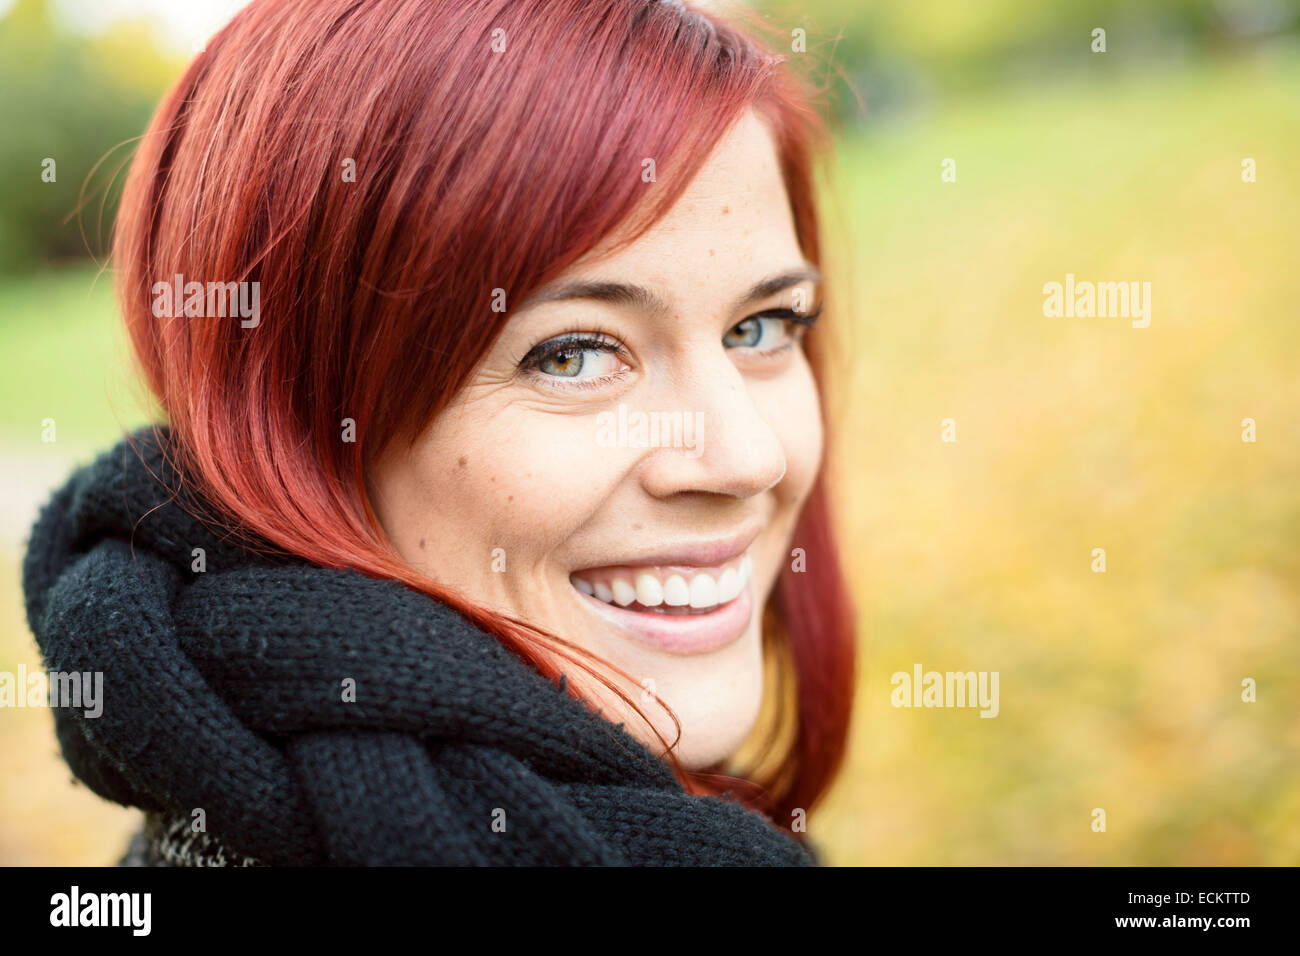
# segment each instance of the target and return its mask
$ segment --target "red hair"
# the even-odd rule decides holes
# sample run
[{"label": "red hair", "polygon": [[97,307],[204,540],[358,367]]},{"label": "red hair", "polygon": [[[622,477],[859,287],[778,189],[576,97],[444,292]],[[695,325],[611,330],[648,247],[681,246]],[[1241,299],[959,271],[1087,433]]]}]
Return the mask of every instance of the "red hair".
[{"label": "red hair", "polygon": [[[630,243],[670,208],[731,124],[748,108],[758,109],[773,131],[802,252],[820,262],[811,162],[826,138],[803,82],[727,20],[652,0],[481,0],[254,0],[213,38],[162,102],[134,160],[117,220],[114,251],[121,308],[146,381],[163,407],[189,469],[227,523],[319,565],[396,579],[453,607],[552,680],[560,673],[549,653],[573,660],[562,639],[474,606],[412,570],[387,541],[367,495],[366,467],[392,441],[413,440],[460,388],[510,317],[491,308],[495,290],[519,303],[623,224],[639,226]],[[783,682],[762,763],[741,777],[686,772],[669,756],[688,791],[711,794],[726,789],[788,829],[794,809],[810,810],[829,785],[843,757],[854,681],[852,617],[834,543],[823,467],[792,538],[807,554],[806,572],[785,569],[764,612],[768,657]],[[249,329],[237,320],[195,322],[154,315],[154,285],[178,274],[200,281],[259,282],[260,323]],[[805,342],[824,399],[824,330]],[[642,160],[655,158],[657,183],[642,182]],[[340,441],[344,418],[354,420],[356,441]]]}]

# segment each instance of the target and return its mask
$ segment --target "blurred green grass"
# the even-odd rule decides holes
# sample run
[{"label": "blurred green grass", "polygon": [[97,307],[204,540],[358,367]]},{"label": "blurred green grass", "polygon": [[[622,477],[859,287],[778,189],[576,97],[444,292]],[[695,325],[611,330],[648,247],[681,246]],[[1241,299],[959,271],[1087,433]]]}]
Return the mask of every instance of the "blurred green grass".
[{"label": "blurred green grass", "polygon": [[[115,441],[122,431],[147,421],[150,407],[134,377],[124,331],[116,316],[110,275],[89,264],[78,264],[22,277],[0,277],[0,339],[5,344],[0,364],[0,455],[5,463],[0,479],[0,670],[15,672],[20,662],[32,671],[42,666],[37,648],[27,628],[21,586],[21,558],[37,508],[72,469]],[[0,724],[0,751],[7,756],[8,772],[0,775],[0,865],[99,865],[115,863],[139,814],[101,800],[74,779],[59,755],[51,713],[46,709],[15,709]],[[42,442],[42,422],[49,417],[55,419],[56,441]]]},{"label": "blurred green grass", "polygon": [[[1282,55],[966,98],[841,142],[827,241],[832,273],[846,281],[841,383],[832,404],[845,523],[841,542],[859,606],[864,648],[851,753],[841,781],[810,827],[833,864],[1275,864],[1300,862],[1300,630],[1298,465],[1300,242],[1300,58]],[[0,328],[7,344],[0,386],[0,442],[38,499],[72,460],[83,460],[144,418],[105,275],[80,267],[13,282],[0,288]],[[0,863],[109,862],[134,818],[69,785],[44,711],[0,724],[4,752],[21,755],[22,781],[0,785]],[[970,710],[893,709],[889,676],[918,662],[928,670],[999,670],[1002,713],[991,721]],[[1152,282],[1152,326],[1134,330],[1127,319],[1045,319],[1041,286],[1070,272],[1081,279]],[[0,661],[36,663],[17,588],[17,541],[6,540],[0,591]],[[40,421],[57,418],[58,447],[40,444]],[[1258,680],[1259,702],[1240,702],[1243,677]],[[1092,548],[1107,549],[1108,573],[1090,572]],[[1259,182],[1241,183],[1240,162],[1255,157]],[[1258,442],[1242,443],[1240,420],[1258,421]],[[1092,808],[1107,810],[1107,833],[1091,832]],[[957,421],[957,443],[940,442],[942,419]],[[956,159],[957,182],[941,182],[940,162]]]},{"label": "blurred green grass", "polygon": [[0,334],[5,342],[4,373],[0,380],[0,443],[36,454],[43,419],[55,418],[57,439],[49,454],[85,455],[112,441],[123,430],[147,421],[147,405],[141,405],[145,393],[135,380],[125,334],[117,317],[110,273],[82,263],[25,276],[0,278]]}]

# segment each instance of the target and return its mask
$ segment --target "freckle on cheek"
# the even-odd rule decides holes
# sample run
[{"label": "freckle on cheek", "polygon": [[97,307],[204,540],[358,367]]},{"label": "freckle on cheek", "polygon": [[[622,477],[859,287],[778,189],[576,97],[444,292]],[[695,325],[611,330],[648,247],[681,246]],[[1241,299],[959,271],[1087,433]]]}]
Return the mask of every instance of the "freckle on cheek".
[{"label": "freckle on cheek", "polygon": [[458,467],[463,468],[466,466],[468,461],[467,456],[461,456],[458,460]]},{"label": "freckle on cheek", "polygon": [[422,538],[419,542],[419,547],[422,551],[426,546],[426,541]]}]

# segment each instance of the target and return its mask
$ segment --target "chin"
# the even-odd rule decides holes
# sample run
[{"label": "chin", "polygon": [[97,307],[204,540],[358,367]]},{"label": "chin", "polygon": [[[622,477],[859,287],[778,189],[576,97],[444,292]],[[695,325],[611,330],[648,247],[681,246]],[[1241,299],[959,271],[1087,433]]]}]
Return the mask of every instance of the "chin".
[{"label": "chin", "polygon": [[[674,711],[681,723],[681,738],[675,750],[678,761],[687,770],[715,769],[734,755],[753,731],[761,710],[763,695],[763,668],[760,629],[756,621],[751,623],[743,637],[716,655],[716,661],[699,656],[690,661],[691,669],[683,673],[680,660],[670,661],[657,679],[661,698]],[[661,708],[644,699],[637,700],[645,714],[654,721],[660,734],[671,744],[676,735],[676,728]],[[653,740],[643,721],[635,717],[629,727],[636,726]],[[664,746],[654,739],[652,750],[661,754]]]}]

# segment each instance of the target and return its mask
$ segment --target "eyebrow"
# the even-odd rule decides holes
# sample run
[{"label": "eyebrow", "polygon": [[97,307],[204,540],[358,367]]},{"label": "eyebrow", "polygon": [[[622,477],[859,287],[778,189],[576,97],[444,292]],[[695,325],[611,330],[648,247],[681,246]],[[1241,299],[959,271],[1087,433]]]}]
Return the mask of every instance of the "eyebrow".
[{"label": "eyebrow", "polygon": [[[519,310],[543,303],[576,299],[586,299],[653,312],[667,313],[672,310],[670,304],[654,292],[642,286],[621,282],[593,280],[575,280],[546,286],[526,299]],[[822,282],[821,272],[810,264],[805,264],[761,280],[734,301],[730,310],[734,312],[753,302],[764,299],[804,281]]]}]

